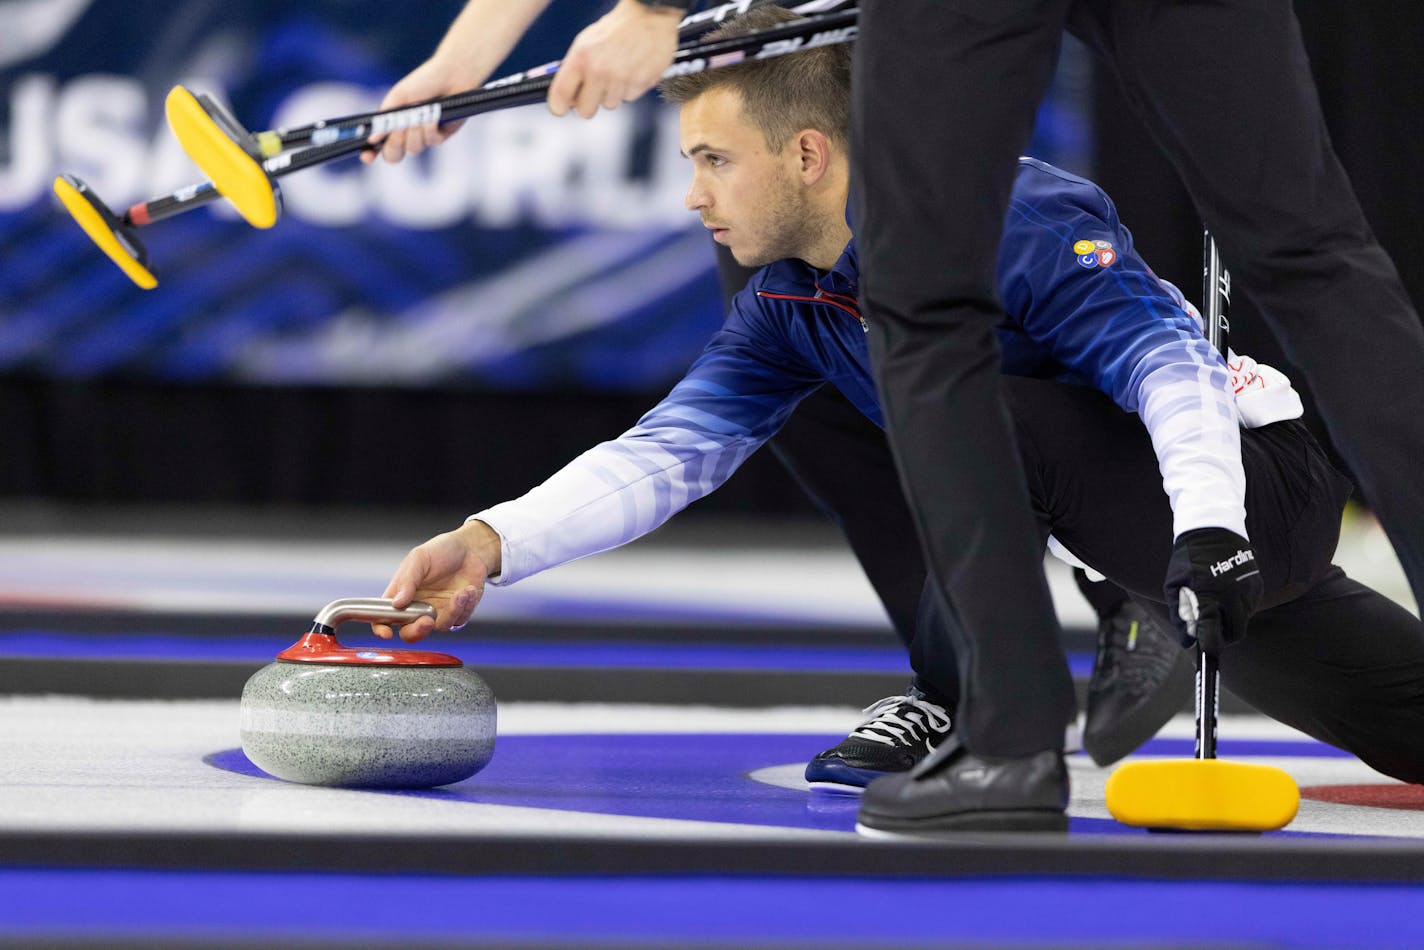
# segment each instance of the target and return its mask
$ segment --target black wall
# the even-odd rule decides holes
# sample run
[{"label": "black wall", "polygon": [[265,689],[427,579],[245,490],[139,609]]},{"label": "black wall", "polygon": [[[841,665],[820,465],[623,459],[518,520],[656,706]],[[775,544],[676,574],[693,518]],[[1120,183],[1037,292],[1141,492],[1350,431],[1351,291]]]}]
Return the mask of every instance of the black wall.
[{"label": "black wall", "polygon": [[[375,389],[300,389],[167,385],[122,381],[76,384],[29,378],[0,378],[0,496],[28,496],[68,502],[172,502],[453,508],[465,512],[521,494],[582,451],[629,428],[659,395],[517,394]],[[757,453],[727,486],[699,504],[701,511],[769,512],[811,510],[768,453]]]}]

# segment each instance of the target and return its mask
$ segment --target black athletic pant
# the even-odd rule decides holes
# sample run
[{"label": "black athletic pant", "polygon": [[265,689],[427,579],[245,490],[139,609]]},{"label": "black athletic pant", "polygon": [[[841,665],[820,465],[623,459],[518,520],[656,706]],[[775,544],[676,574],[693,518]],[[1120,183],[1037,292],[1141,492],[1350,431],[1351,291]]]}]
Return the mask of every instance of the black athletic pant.
[{"label": "black athletic pant", "polygon": [[1313,392],[1334,440],[1388,529],[1416,593],[1424,600],[1424,494],[1412,484],[1415,459],[1424,455],[1424,336],[1390,262],[1374,241],[1327,139],[1289,0],[865,0],[855,54],[852,193],[862,268],[861,292],[888,431],[941,605],[953,604],[965,631],[959,652],[968,669],[959,725],[968,748],[986,754],[1021,755],[1057,746],[1072,705],[1071,687],[1038,562],[1037,543],[999,391],[994,265],[1015,167],[1051,74],[1065,24],[1105,57],[1121,78],[1129,99],[1165,147],[1219,244],[1238,286],[1258,304]]},{"label": "black athletic pant", "polygon": [[[1408,781],[1424,782],[1424,624],[1395,603],[1351,579],[1329,562],[1338,541],[1340,513],[1350,488],[1301,423],[1283,422],[1240,433],[1247,484],[1247,528],[1266,584],[1262,609],[1251,619],[1246,639],[1224,651],[1219,662],[1224,683],[1263,713],[1354,754],[1377,769]],[[1161,588],[1172,546],[1172,513],[1148,433],[1137,415],[1124,412],[1105,395],[1091,388],[1006,376],[1003,388],[1041,537],[1050,535],[1169,623]],[[953,694],[956,671],[953,650],[944,650],[944,637],[925,636],[911,646],[916,673],[941,693]],[[925,596],[926,632],[943,626],[933,614],[936,598]],[[963,636],[951,623],[951,641]]]},{"label": "black athletic pant", "polygon": [[1127,100],[1173,164],[1218,243],[1235,285],[1256,304],[1314,397],[1331,438],[1391,538],[1417,598],[1424,604],[1424,496],[1412,474],[1424,449],[1424,331],[1391,260],[1374,238],[1329,140],[1297,20],[1288,0],[1233,0],[1208,4],[1163,0],[1074,2],[1068,27],[1107,62],[1119,80]]},{"label": "black athletic pant", "polygon": [[[966,747],[981,754],[1015,756],[1061,747],[1065,726],[1077,714],[1073,689],[1042,567],[1043,552],[999,390],[1001,362],[993,329],[1002,317],[992,280],[1017,155],[1030,136],[1033,114],[1009,115],[998,101],[1002,86],[1024,87],[1035,101],[1049,82],[1058,34],[1034,42],[1020,30],[1000,32],[993,22],[1011,0],[867,0],[861,5],[854,57],[852,143],[852,201],[861,265],[860,291],[886,427],[941,609],[953,608],[965,635],[955,646],[965,673],[957,729]],[[1005,43],[1006,52],[995,68],[960,85],[950,79],[962,50],[992,39]],[[986,23],[978,30],[962,30],[946,12],[958,5],[972,6]]]}]

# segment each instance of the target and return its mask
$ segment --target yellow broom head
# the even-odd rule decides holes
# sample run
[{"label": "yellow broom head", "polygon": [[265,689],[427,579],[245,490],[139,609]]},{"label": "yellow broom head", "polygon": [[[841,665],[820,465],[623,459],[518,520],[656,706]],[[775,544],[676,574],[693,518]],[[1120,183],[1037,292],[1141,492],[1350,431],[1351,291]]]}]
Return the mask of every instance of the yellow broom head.
[{"label": "yellow broom head", "polygon": [[275,185],[263,168],[258,157],[260,152],[253,137],[215,102],[206,96],[198,97],[182,86],[174,86],[166,100],[166,114],[170,127],[187,154],[209,178],[220,193],[229,200],[248,223],[257,228],[270,228],[275,224],[280,210]]},{"label": "yellow broom head", "polygon": [[139,287],[148,290],[157,286],[157,280],[147,266],[146,254],[141,243],[124,227],[120,219],[79,179],[69,175],[60,175],[54,180],[53,189],[63,206],[98,248],[106,255]]},{"label": "yellow broom head", "polygon": [[1295,817],[1299,804],[1299,789],[1289,774],[1276,767],[1211,759],[1143,760],[1130,761],[1112,772],[1106,786],[1106,805],[1115,819],[1127,825],[1164,830],[1237,832],[1262,832],[1282,829]]}]

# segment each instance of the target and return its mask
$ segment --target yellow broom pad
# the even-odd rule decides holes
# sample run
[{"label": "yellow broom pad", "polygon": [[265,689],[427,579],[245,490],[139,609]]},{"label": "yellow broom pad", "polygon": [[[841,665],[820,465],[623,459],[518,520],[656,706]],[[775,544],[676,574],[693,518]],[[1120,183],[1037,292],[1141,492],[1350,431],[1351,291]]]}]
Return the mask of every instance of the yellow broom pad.
[{"label": "yellow broom pad", "polygon": [[157,286],[157,279],[120,240],[106,216],[77,188],[68,177],[61,175],[54,180],[53,190],[67,211],[100,250],[106,255],[140,288],[147,290]]},{"label": "yellow broom pad", "polygon": [[1142,760],[1126,763],[1111,774],[1106,785],[1106,805],[1115,819],[1130,826],[1186,831],[1270,831],[1285,827],[1296,815],[1300,799],[1298,786],[1287,772],[1274,767],[1209,759],[1183,759],[1179,760]]},{"label": "yellow broom pad", "polygon": [[187,154],[209,178],[220,193],[229,200],[248,223],[257,228],[271,228],[277,220],[278,206],[273,184],[259,163],[225,132],[191,92],[181,86],[175,86],[166,98],[166,114],[170,127]]}]

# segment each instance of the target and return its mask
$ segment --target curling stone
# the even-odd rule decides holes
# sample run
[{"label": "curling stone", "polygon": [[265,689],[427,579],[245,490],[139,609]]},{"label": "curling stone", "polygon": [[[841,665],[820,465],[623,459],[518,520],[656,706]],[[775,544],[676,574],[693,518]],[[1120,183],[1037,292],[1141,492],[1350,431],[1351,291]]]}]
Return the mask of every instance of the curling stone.
[{"label": "curling stone", "polygon": [[478,772],[492,758],[496,731],[496,701],[487,684],[456,657],[429,651],[345,648],[336,640],[336,628],[347,619],[398,624],[436,614],[432,606],[418,602],[400,611],[384,598],[352,598],[333,601],[317,614],[311,631],[247,681],[240,704],[241,747],[251,762],[277,778],[310,785],[361,788],[426,788],[458,782]]}]

